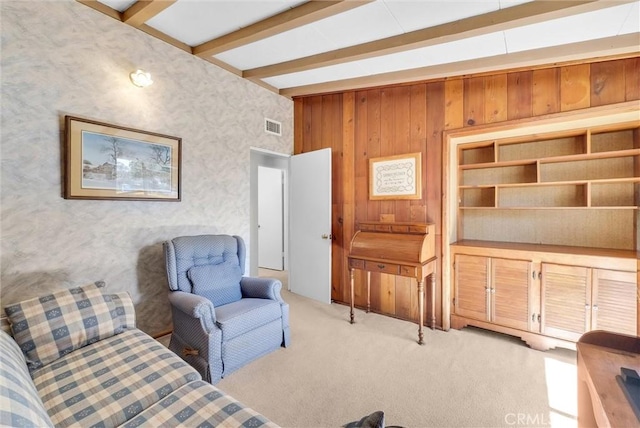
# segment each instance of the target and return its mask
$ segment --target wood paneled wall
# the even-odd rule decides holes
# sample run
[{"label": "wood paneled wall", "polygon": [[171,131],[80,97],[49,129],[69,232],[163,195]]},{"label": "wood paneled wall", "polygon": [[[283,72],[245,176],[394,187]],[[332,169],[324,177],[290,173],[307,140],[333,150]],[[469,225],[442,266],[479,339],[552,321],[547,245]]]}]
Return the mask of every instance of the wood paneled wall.
[{"label": "wood paneled wall", "polygon": [[[436,223],[436,253],[441,255],[442,199],[442,132],[446,130],[572,111],[579,109],[640,99],[640,57],[513,72],[508,72],[332,94],[294,98],[294,153],[298,154],[328,147],[332,148],[333,233],[332,300],[349,303],[349,280],[345,261],[351,239],[360,221],[394,220]],[[422,153],[423,171],[421,200],[373,201],[368,200],[368,158],[418,152]],[[372,274],[371,300],[372,310],[405,319],[417,320],[417,285],[408,279],[382,274]],[[366,288],[363,275],[356,271],[356,306],[366,306]],[[441,298],[439,290],[436,294],[436,319],[441,323]],[[437,290],[441,289],[439,276]]]}]

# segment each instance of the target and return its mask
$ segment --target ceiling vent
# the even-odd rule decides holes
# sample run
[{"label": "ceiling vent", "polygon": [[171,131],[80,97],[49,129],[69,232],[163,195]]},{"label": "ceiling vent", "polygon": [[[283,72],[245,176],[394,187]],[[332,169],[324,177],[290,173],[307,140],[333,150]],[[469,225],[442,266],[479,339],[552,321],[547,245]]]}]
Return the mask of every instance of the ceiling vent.
[{"label": "ceiling vent", "polygon": [[276,121],[271,119],[265,118],[264,127],[265,125],[265,132],[271,134],[275,135],[282,136],[282,134],[281,130],[282,126],[281,122]]}]

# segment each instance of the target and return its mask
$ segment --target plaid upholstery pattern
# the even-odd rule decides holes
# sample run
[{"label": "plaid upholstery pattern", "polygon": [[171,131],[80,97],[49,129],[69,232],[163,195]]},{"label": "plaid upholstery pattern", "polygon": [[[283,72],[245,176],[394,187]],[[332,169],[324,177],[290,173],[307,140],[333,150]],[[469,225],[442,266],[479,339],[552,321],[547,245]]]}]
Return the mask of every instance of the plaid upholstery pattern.
[{"label": "plaid upholstery pattern", "polygon": [[4,331],[0,331],[0,426],[13,427],[25,426],[40,427],[54,427],[32,382],[23,353],[13,339]]},{"label": "plaid upholstery pattern", "polygon": [[14,339],[20,346],[27,359],[27,364],[31,372],[69,353],[86,345],[119,333],[123,330],[111,296],[102,293],[103,282],[58,291],[52,294],[28,300],[5,307],[5,311],[9,319]]},{"label": "plaid upholstery pattern", "polygon": [[128,292],[119,292],[111,295],[112,301],[114,304],[116,312],[120,320],[121,326],[128,329],[135,328],[136,324],[136,319],[135,308]]},{"label": "plaid upholstery pattern", "polygon": [[154,339],[137,329],[133,329],[100,341],[90,346],[78,350],[32,373],[34,383],[55,426],[117,426],[127,421],[188,382],[200,379],[200,375],[185,362]]},{"label": "plaid upholstery pattern", "polygon": [[190,427],[227,427],[231,428],[244,427],[278,427],[255,411],[243,405],[205,381],[196,381],[184,386],[123,425],[126,428],[138,427],[142,425],[152,427],[175,427],[179,426]]}]

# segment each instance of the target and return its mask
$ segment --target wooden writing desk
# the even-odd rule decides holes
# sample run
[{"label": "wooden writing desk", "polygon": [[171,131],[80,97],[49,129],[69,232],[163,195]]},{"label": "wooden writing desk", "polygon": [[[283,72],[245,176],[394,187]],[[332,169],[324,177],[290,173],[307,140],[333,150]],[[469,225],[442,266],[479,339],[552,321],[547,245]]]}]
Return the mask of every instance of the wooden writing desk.
[{"label": "wooden writing desk", "polygon": [[620,367],[632,368],[640,373],[640,337],[630,336],[600,331],[593,331],[583,335],[577,344],[578,382],[578,426],[582,428],[587,427],[639,427],[640,423],[621,387],[616,379],[616,375],[620,375]]},{"label": "wooden writing desk", "polygon": [[418,334],[418,343],[423,345],[424,303],[425,297],[424,281],[427,276],[431,276],[431,328],[435,328],[435,288],[436,284],[435,229],[434,224],[414,223],[365,222],[360,224],[360,229],[352,238],[348,264],[350,271],[350,322],[354,324],[354,270],[359,269],[367,272],[367,313],[370,309],[370,280],[371,272],[376,272],[415,278],[418,286],[419,319]]}]

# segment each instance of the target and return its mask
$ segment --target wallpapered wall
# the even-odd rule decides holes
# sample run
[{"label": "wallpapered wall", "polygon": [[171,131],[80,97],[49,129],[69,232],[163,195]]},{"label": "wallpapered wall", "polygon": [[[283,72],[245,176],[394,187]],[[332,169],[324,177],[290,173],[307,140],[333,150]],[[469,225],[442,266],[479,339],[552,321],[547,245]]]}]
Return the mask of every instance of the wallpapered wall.
[{"label": "wallpapered wall", "polygon": [[[286,153],[292,153],[292,102],[72,0],[50,2],[1,1],[0,6],[2,40],[1,75],[2,96],[1,159],[1,306],[50,291],[104,279],[111,291],[128,291],[136,304],[139,328],[155,335],[171,327],[162,241],[178,236],[206,233],[228,233],[241,235],[249,243],[249,210],[250,146]],[[183,138],[182,202],[158,202],[66,200],[61,197],[61,145],[66,114]],[[128,73],[139,67],[151,72],[155,84],[143,90],[130,84]],[[264,116],[283,122],[283,137],[272,136],[263,132]]]}]

